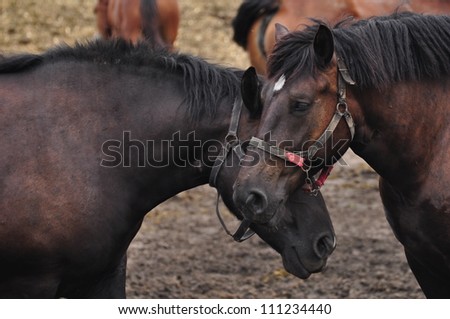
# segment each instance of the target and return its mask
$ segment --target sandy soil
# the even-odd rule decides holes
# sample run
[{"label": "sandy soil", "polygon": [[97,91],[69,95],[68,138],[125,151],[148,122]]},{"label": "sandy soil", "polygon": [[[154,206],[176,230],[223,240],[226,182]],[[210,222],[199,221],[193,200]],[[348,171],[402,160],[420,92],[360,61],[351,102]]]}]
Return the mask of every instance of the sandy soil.
[{"label": "sandy soil", "polygon": [[[284,272],[280,256],[257,237],[240,244],[233,242],[222,229],[214,213],[215,191],[207,186],[184,192],[162,204],[149,213],[142,228],[129,249],[129,260],[127,290],[129,298],[424,298],[405,260],[402,247],[394,237],[385,219],[378,192],[377,175],[362,161],[352,154],[347,154],[346,159],[348,166],[336,168],[323,190],[334,224],[338,240],[338,245],[323,273],[312,275],[306,282]],[[54,45],[64,42],[70,43],[91,38],[96,34],[93,10],[95,1],[61,0],[1,0],[0,5],[0,52],[5,54],[15,52],[40,52]],[[247,55],[231,41],[231,21],[241,0],[179,0],[182,13],[181,27],[176,45],[180,51],[202,56],[213,62],[244,68],[248,66]],[[230,216],[228,222],[235,222]]]}]

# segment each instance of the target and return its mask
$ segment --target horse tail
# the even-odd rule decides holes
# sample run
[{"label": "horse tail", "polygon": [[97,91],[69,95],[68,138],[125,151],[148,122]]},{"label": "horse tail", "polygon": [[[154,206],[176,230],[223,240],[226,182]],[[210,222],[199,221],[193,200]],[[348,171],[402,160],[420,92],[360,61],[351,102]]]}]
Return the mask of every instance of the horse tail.
[{"label": "horse tail", "polygon": [[233,40],[240,46],[246,50],[247,44],[247,38],[249,33],[252,26],[261,16],[272,13],[277,12],[280,6],[280,0],[244,0],[244,1],[239,8],[236,16],[233,20],[232,24],[234,33]]},{"label": "horse tail", "polygon": [[161,37],[159,30],[159,18],[158,9],[157,5],[156,0],[140,0],[140,9],[141,19],[142,33],[145,39],[153,45],[158,46],[164,46],[164,43]]},{"label": "horse tail", "polygon": [[112,32],[111,25],[109,25],[108,20],[108,11],[109,1],[107,0],[98,0],[98,2],[94,10],[94,13],[96,16],[97,27],[98,31],[102,37],[106,38],[110,38],[112,36]]}]

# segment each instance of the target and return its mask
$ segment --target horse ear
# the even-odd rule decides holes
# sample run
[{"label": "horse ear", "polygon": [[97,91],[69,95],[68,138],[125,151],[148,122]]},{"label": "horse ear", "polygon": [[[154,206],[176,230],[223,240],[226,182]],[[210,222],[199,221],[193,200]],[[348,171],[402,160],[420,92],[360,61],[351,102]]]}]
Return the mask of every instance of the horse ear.
[{"label": "horse ear", "polygon": [[276,42],[280,41],[281,39],[282,38],[289,33],[289,30],[284,25],[277,23],[275,23],[275,38]]},{"label": "horse ear", "polygon": [[314,39],[314,50],[317,61],[321,66],[325,66],[329,64],[333,56],[334,52],[334,41],[332,31],[328,27],[324,25],[320,25]]},{"label": "horse ear", "polygon": [[241,94],[244,105],[246,106],[250,113],[252,118],[257,118],[261,115],[262,111],[262,103],[260,93],[260,85],[258,77],[256,71],[254,67],[249,67],[244,73],[241,82]]}]

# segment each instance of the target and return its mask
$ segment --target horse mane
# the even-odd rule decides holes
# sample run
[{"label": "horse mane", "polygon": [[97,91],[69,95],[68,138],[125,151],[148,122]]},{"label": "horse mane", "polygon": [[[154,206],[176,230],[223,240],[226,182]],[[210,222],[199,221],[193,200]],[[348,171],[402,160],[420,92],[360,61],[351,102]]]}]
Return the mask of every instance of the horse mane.
[{"label": "horse mane", "polygon": [[204,116],[214,117],[221,100],[229,96],[235,96],[239,94],[242,71],[236,69],[223,67],[209,63],[202,59],[191,55],[167,52],[164,48],[156,48],[145,42],[134,45],[124,40],[119,39],[113,40],[99,40],[93,42],[79,43],[72,47],[65,45],[59,46],[40,55],[31,54],[6,57],[0,58],[0,73],[7,73],[24,72],[43,64],[64,61],[70,61],[89,62],[101,65],[121,65],[137,69],[141,72],[150,72],[149,68],[181,76],[183,80],[186,95],[184,103],[192,120],[197,121]]},{"label": "horse mane", "polygon": [[[337,24],[332,30],[335,41],[335,53],[345,61],[351,75],[359,87],[381,89],[398,82],[438,78],[450,74],[450,16],[440,15],[426,15],[407,12],[397,12],[389,16],[375,17],[350,23],[347,19]],[[320,24],[326,24],[322,21],[314,20],[314,24],[301,31],[292,32],[284,37],[276,46],[268,62],[268,71],[269,77],[284,74],[288,76],[298,76],[305,73],[314,75],[321,67],[314,61],[313,42],[317,30]]]},{"label": "horse mane", "polygon": [[245,49],[247,48],[247,38],[251,28],[257,19],[266,14],[270,14],[278,11],[280,4],[280,0],[245,0],[240,6],[237,13],[236,17],[232,20],[233,34],[233,40],[240,46]]},{"label": "horse mane", "polygon": [[43,61],[42,56],[38,55],[30,54],[18,54],[20,55],[10,56],[11,57],[0,55],[0,74],[20,72],[21,71],[32,67],[38,65]]}]

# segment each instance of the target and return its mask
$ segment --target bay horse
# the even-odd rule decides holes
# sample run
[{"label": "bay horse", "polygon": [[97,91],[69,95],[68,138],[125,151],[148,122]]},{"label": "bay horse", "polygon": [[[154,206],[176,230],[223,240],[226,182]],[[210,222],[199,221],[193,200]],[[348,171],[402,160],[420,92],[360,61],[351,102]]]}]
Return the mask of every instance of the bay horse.
[{"label": "bay horse", "polygon": [[94,10],[96,15],[98,31],[103,38],[122,38],[130,41],[135,44],[141,40],[146,40],[155,45],[167,48],[172,51],[177,35],[180,17],[179,7],[177,0],[99,0]]},{"label": "bay horse", "polygon": [[[39,55],[26,54],[2,58],[0,62],[0,131],[3,137],[0,158],[1,193],[0,210],[0,297],[17,298],[59,297],[72,298],[125,298],[126,252],[147,213],[158,204],[180,192],[209,182],[218,189],[225,202],[239,219],[243,217],[232,202],[233,185],[245,147],[244,141],[256,132],[260,110],[247,102],[243,108],[239,88],[256,83],[241,81],[243,71],[212,65],[194,56],[171,53],[144,43],[135,46],[123,40],[98,41],[73,47],[60,47]],[[323,198],[297,193],[285,204],[282,216],[271,223],[258,225],[245,220],[234,236],[239,241],[249,236],[247,228],[251,227],[259,236],[281,254],[286,270],[303,279],[322,269],[335,245],[334,231]],[[245,72],[254,75],[254,69]]]},{"label": "bay horse", "polygon": [[309,18],[320,19],[332,24],[340,20],[345,16],[351,16],[358,19],[368,18],[372,16],[390,14],[396,10],[432,13],[450,13],[450,1],[434,0],[381,0],[375,1],[357,0],[244,0],[233,20],[233,40],[247,52],[251,63],[261,75],[266,75],[267,58],[271,53],[275,44],[275,24],[279,23],[291,30],[296,30],[312,23]]},{"label": "bay horse", "polygon": [[[320,21],[302,31],[290,32],[278,24],[277,43],[268,64],[269,78],[263,89],[264,109],[256,137],[250,139],[246,162],[269,151],[273,154],[268,161],[252,162],[252,166],[243,166],[236,181],[234,197],[238,207],[247,215],[260,215],[259,222],[271,218],[288,193],[310,181],[313,175],[332,166],[349,147],[372,167],[380,176],[380,192],[387,219],[397,238],[403,245],[407,260],[425,295],[429,298],[450,298],[450,199],[448,191],[450,184],[450,162],[448,158],[450,143],[450,16],[398,13],[385,17],[378,17],[353,23],[343,22],[332,29]],[[294,163],[287,167],[284,160]]]}]

